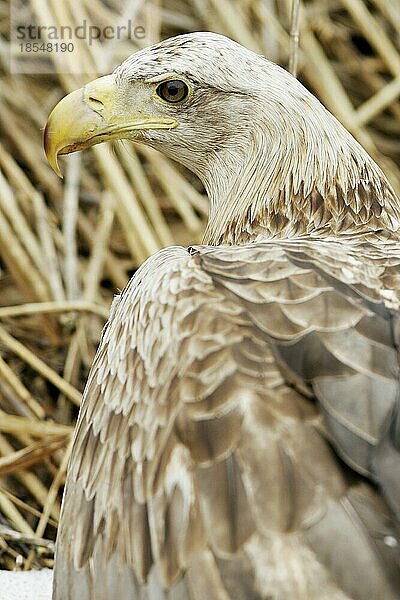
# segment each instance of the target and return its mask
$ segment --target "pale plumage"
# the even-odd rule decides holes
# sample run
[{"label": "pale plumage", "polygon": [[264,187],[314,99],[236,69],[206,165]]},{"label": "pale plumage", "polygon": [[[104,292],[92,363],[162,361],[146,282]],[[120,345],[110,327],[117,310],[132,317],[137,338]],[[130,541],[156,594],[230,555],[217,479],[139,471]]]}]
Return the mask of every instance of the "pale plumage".
[{"label": "pale plumage", "polygon": [[[400,519],[399,303],[400,299],[399,201],[378,167],[343,127],[293,78],[277,67],[219,35],[200,33],[174,38],[130,57],[105,84],[111,85],[118,109],[106,117],[95,101],[110,109],[94,83],[80,94],[85,119],[100,116],[97,138],[85,131],[57,137],[57,106],[46,129],[46,149],[53,166],[59,155],[115,136],[115,122],[122,123],[118,136],[151,144],[193,169],[205,182],[212,206],[204,246],[164,249],[146,261],[114,302],[87,384],[76,431],[60,523],[55,570],[54,600],[262,600],[338,600],[400,597],[399,541],[396,526]],[[192,95],[181,106],[165,106],[150,94],[164,75],[189,82]]]}]

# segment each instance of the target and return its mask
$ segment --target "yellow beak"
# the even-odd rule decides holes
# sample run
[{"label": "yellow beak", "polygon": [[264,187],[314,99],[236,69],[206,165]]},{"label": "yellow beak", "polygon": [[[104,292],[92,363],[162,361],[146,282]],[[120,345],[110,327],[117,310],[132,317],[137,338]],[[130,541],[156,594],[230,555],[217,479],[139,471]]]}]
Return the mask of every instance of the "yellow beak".
[{"label": "yellow beak", "polygon": [[107,140],[129,137],[130,132],[141,130],[170,129],[177,127],[178,123],[173,119],[155,116],[146,116],[141,113],[134,115],[135,107],[126,105],[123,94],[118,92],[113,74],[95,80],[84,87],[71,93],[65,97],[55,106],[48,119],[44,133],[44,148],[49,163],[55,172],[62,177],[58,162],[58,156],[84,149]]}]

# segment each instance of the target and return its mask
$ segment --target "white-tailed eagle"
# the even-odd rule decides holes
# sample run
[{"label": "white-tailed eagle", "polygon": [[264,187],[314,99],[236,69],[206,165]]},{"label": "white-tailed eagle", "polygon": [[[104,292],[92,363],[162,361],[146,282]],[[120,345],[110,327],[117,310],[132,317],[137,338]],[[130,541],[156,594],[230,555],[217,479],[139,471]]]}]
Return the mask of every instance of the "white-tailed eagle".
[{"label": "white-tailed eagle", "polygon": [[44,143],[51,166],[58,170],[57,157],[106,140],[124,138],[152,146],[195,172],[205,185],[211,206],[202,246],[165,248],[147,260],[115,300],[84,392],[66,484],[56,552],[54,600],[360,600],[400,598],[399,536],[400,506],[400,419],[399,400],[400,202],[383,174],[368,154],[319,101],[285,70],[222,36],[205,32],[179,36],[133,54],[111,75],[96,80],[61,100],[48,119]]}]

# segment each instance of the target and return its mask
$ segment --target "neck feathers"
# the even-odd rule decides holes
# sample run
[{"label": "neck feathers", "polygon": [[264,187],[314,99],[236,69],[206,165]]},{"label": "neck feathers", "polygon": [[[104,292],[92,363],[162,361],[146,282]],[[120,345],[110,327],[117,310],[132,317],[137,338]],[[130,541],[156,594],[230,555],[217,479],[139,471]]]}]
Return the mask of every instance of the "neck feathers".
[{"label": "neck feathers", "polygon": [[355,235],[384,230],[389,236],[398,235],[400,220],[400,202],[380,169],[352,136],[320,103],[302,88],[301,95],[292,97],[292,104],[281,109],[269,110],[268,101],[263,102],[256,126],[248,132],[247,145],[242,140],[215,158],[204,179],[211,202],[210,215],[203,242],[209,244],[239,244],[249,242],[259,237],[294,237],[313,234],[322,235]]}]

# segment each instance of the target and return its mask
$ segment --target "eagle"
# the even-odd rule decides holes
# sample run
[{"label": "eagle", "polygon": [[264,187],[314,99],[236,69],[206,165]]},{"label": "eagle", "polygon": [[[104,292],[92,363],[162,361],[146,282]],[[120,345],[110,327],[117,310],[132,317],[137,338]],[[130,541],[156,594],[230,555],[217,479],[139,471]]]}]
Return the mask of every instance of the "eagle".
[{"label": "eagle", "polygon": [[145,261],[114,301],[83,394],[66,481],[55,558],[53,600],[359,600],[400,598],[400,379],[399,374],[400,202],[380,168],[352,136],[301,83],[282,68],[223,36],[199,31],[171,38],[133,54],[113,72],[64,97],[50,114],[43,139],[49,163],[59,174],[58,157],[111,139],[126,139],[151,146],[193,171],[203,183],[209,198],[209,217],[201,246],[163,248]]}]

